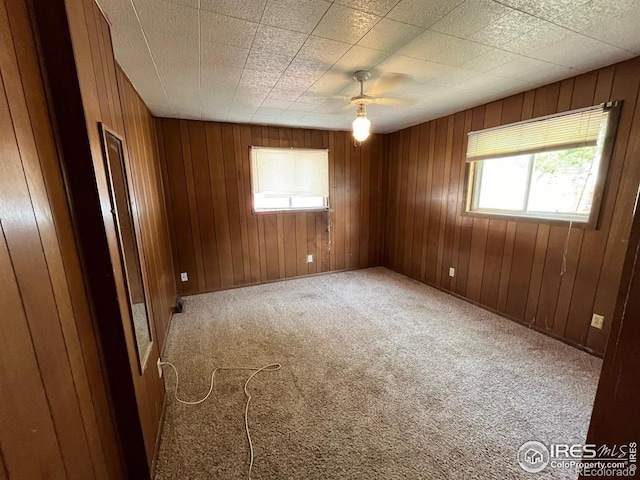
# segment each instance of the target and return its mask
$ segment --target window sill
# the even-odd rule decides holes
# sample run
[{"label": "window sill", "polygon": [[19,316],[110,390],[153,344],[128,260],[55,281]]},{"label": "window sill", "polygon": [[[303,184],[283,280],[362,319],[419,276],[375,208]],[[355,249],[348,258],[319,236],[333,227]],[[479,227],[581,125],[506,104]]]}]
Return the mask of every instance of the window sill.
[{"label": "window sill", "polygon": [[472,211],[464,211],[462,214],[463,217],[469,217],[508,221],[542,224],[561,226],[569,226],[570,222],[573,228],[581,228],[587,230],[597,230],[595,223],[588,220],[572,220],[556,218],[540,217],[519,215],[510,213],[496,213]]},{"label": "window sill", "polygon": [[255,215],[261,215],[277,213],[303,213],[320,212],[324,212],[329,211],[329,207],[311,207],[307,208],[287,208],[264,210],[257,210],[253,209],[252,212]]}]

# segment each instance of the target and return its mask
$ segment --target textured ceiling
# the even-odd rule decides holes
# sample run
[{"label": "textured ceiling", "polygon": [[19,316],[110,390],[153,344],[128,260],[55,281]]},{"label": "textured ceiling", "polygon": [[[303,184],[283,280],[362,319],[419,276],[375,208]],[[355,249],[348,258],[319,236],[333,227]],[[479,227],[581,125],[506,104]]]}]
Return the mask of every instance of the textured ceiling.
[{"label": "textured ceiling", "polygon": [[359,89],[351,74],[358,69],[371,69],[373,78],[365,84],[365,93],[383,97],[382,102],[366,107],[374,131],[385,133],[639,55],[640,49],[640,0],[335,0],[97,0],[112,25],[115,56],[155,116],[349,130],[356,110],[348,101]]}]

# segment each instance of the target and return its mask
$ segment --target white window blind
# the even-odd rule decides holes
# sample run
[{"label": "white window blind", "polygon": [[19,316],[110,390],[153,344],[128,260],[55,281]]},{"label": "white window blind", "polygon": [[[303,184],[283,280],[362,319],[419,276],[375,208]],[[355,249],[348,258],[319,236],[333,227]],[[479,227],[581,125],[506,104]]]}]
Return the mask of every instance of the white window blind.
[{"label": "white window blind", "polygon": [[[329,182],[328,149],[312,149],[251,147],[252,185],[255,206],[257,210],[264,209],[268,210],[278,209],[281,205],[283,209],[310,208],[317,206],[326,206],[329,193]],[[278,202],[273,199],[287,199],[287,202]],[[304,198],[319,200],[304,201]]]},{"label": "white window blind", "polygon": [[609,113],[604,104],[596,107],[565,113],[478,131],[470,132],[468,136],[467,162],[508,157],[514,157],[519,155],[584,147],[595,146],[599,137],[606,127]]}]

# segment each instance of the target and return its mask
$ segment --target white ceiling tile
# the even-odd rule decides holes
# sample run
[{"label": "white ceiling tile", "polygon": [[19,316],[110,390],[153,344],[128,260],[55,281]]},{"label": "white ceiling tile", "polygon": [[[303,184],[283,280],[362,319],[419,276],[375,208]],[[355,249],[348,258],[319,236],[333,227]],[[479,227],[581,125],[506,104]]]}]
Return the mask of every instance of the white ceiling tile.
[{"label": "white ceiling tile", "polygon": [[464,1],[462,0],[431,0],[427,2],[423,0],[402,0],[387,14],[387,18],[423,27],[428,27],[435,23]]},{"label": "white ceiling tile", "polygon": [[239,83],[243,70],[239,68],[216,65],[209,65],[203,64],[201,67],[201,83],[203,90],[217,90],[215,92],[234,93]]},{"label": "white ceiling tile", "polygon": [[574,33],[571,31],[546,21],[538,20],[535,27],[517,38],[512,40],[509,44],[503,47],[508,50],[517,53],[525,55],[549,45],[568,38]]},{"label": "white ceiling tile", "polygon": [[533,84],[519,80],[511,79],[489,74],[480,74],[460,83],[455,88],[469,90],[468,99],[473,99],[479,91],[486,95],[494,94],[499,92],[503,92],[505,96],[514,93],[525,91],[531,88]]},{"label": "white ceiling tile", "polygon": [[260,107],[260,106],[266,98],[268,93],[268,89],[257,92],[253,89],[249,89],[244,87],[239,87],[234,100],[232,107],[234,110],[241,106],[243,108],[252,107],[256,109]]},{"label": "white ceiling tile", "polygon": [[575,69],[579,71],[585,71],[593,68],[597,65],[602,65],[602,59],[606,58],[609,63],[615,63],[632,57],[633,53],[618,48],[582,35],[573,33],[570,37],[528,54],[532,57],[552,63]]},{"label": "white ceiling tile", "polygon": [[178,74],[183,76],[185,71],[195,72],[196,80],[199,78],[199,70],[200,60],[198,54],[198,42],[197,37],[190,37],[179,36],[162,33],[148,32],[146,35],[153,57],[163,79]]},{"label": "white ceiling tile", "polygon": [[168,2],[190,7],[195,9],[198,8],[198,1],[200,0],[160,0],[163,1]]},{"label": "white ceiling tile", "polygon": [[322,104],[327,99],[324,97],[307,93],[301,95],[295,102],[316,105]]},{"label": "white ceiling tile", "polygon": [[431,30],[463,38],[467,38],[496,21],[511,11],[511,10],[503,5],[492,0],[468,0],[449,13],[436,23],[430,27]]},{"label": "white ceiling tile", "polygon": [[201,109],[199,108],[194,108],[187,106],[179,106],[175,108],[175,109],[171,117],[176,118],[188,120],[202,120]]},{"label": "white ceiling tile", "polygon": [[349,129],[356,112],[349,99],[360,91],[352,76],[355,70],[370,69],[373,77],[365,84],[364,92],[382,100],[366,108],[375,131],[390,131],[542,85],[640,54],[640,0],[538,0],[338,0],[331,2],[320,0],[132,0],[141,19],[139,24],[130,0],[98,0],[113,24],[112,33],[115,56],[154,114],[175,117],[340,129]]},{"label": "white ceiling tile", "polygon": [[398,54],[394,54],[383,61],[375,69],[376,74],[371,81],[372,86],[377,84],[379,77],[383,82],[383,89],[385,82],[389,85],[387,88],[404,92],[408,92],[407,88],[411,88],[413,82],[419,84],[450,71],[450,67],[445,65],[405,56]]},{"label": "white ceiling tile", "polygon": [[291,104],[300,95],[299,91],[282,89],[277,84],[270,92],[266,98],[269,100],[287,101]]},{"label": "white ceiling tile", "polygon": [[549,82],[559,80],[567,77],[574,73],[568,68],[528,57],[521,57],[489,71],[490,74],[522,81],[538,85],[545,81]]},{"label": "white ceiling tile", "polygon": [[331,4],[324,0],[268,0],[267,5],[262,18],[262,23],[272,26],[294,31],[306,33],[311,33]]},{"label": "white ceiling tile", "polygon": [[252,48],[259,51],[263,51],[282,55],[295,56],[304,43],[307,38],[306,34],[286,30],[261,24],[256,33]]},{"label": "white ceiling tile", "polygon": [[499,49],[493,49],[488,52],[481,55],[461,65],[463,68],[480,72],[486,72],[499,66],[521,57],[517,54]]},{"label": "white ceiling tile", "polygon": [[[353,117],[354,119],[357,107],[350,104],[350,99],[329,99],[329,100],[320,105],[316,106],[316,107],[313,111],[314,114],[340,114],[349,111],[353,111]],[[372,108],[370,106],[366,108]]]},{"label": "white ceiling tile", "polygon": [[267,119],[268,118],[274,119],[278,117],[285,109],[274,108],[268,107],[259,107],[253,117],[259,117]]},{"label": "white ceiling tile", "polygon": [[300,120],[305,114],[305,112],[292,110],[287,110],[282,113],[278,118],[279,121],[292,122],[294,122]]},{"label": "white ceiling tile", "polygon": [[246,68],[254,70],[277,71],[284,72],[289,65],[293,58],[292,56],[275,54],[270,52],[252,50],[247,57]]},{"label": "white ceiling tile", "polygon": [[579,32],[589,28],[599,26],[606,30],[608,20],[622,15],[637,6],[637,0],[591,0],[586,3],[578,5],[570,11],[557,15],[553,18],[553,22],[566,27],[571,30]]},{"label": "white ceiling tile", "polygon": [[285,72],[288,75],[305,77],[309,77],[313,79],[317,79],[331,67],[329,65],[321,61],[307,59],[296,57],[291,63]]},{"label": "white ceiling tile", "polygon": [[477,72],[472,71],[456,67],[447,66],[446,71],[439,74],[429,81],[437,85],[452,86],[456,86],[463,82],[468,80],[473,77],[477,75]]},{"label": "white ceiling tile", "polygon": [[509,45],[512,41],[533,29],[540,19],[536,18],[523,12],[513,10],[494,22],[475,33],[469,38],[475,41],[497,47],[504,47]]},{"label": "white ceiling tile", "polygon": [[293,103],[290,101],[280,100],[278,99],[274,99],[269,96],[267,96],[267,97],[262,104],[261,107],[266,107],[280,109],[286,109]]},{"label": "white ceiling tile", "polygon": [[258,110],[259,106],[253,106],[243,105],[239,103],[238,102],[238,98],[236,97],[233,102],[232,105],[233,111],[237,113],[243,114],[247,114],[252,116]]},{"label": "white ceiling tile", "polygon": [[444,64],[457,66],[469,61],[478,56],[490,51],[491,47],[477,43],[428,30],[398,51],[400,54],[412,57]]},{"label": "white ceiling tile", "polygon": [[139,22],[135,12],[130,1],[114,0],[99,0],[97,2],[102,9],[109,21],[113,26],[124,27],[140,27]]},{"label": "white ceiling tile", "polygon": [[563,0],[546,0],[542,1],[520,0],[499,0],[504,4],[516,9],[547,20],[566,13],[576,8],[581,8],[589,0],[573,0],[569,1]]},{"label": "white ceiling tile", "polygon": [[298,54],[297,58],[307,59],[319,61],[329,65],[333,64],[345,54],[349,50],[350,46],[349,44],[315,36],[309,36]]},{"label": "white ceiling tile", "polygon": [[600,25],[589,28],[581,32],[583,35],[606,42],[620,48],[635,53],[636,55],[640,54],[640,35],[638,35],[638,25],[640,25],[640,2],[636,8],[619,17],[614,18],[608,21],[605,28]]},{"label": "white ceiling tile", "polygon": [[[252,119],[253,115],[252,113],[246,114],[248,113],[243,113],[234,111],[230,111],[227,116],[226,121],[236,123],[250,123]],[[205,112],[203,112],[203,117],[205,116]]]},{"label": "white ceiling tile", "polygon": [[394,51],[401,47],[419,35],[422,31],[420,28],[400,22],[395,21],[384,18],[369,31],[358,43],[358,45],[374,49],[386,51]]},{"label": "white ceiling tile", "polygon": [[165,87],[174,110],[176,114],[184,113],[189,115],[192,118],[199,118],[201,109],[201,97],[198,82],[191,79],[188,71],[183,74],[175,74],[169,77],[163,79]]},{"label": "white ceiling tile", "polygon": [[294,102],[290,107],[289,105],[289,110],[299,111],[302,112],[306,112],[314,110],[317,106],[316,104],[298,102]]},{"label": "white ceiling tile", "polygon": [[170,34],[178,36],[186,36],[197,37],[198,31],[198,10],[182,5],[153,0],[133,0],[145,33],[152,32]]},{"label": "white ceiling tile", "polygon": [[239,68],[243,68],[247,59],[249,51],[245,49],[228,45],[214,43],[202,42],[200,47],[202,63],[206,65],[218,65]]},{"label": "white ceiling tile", "polygon": [[225,44],[247,49],[251,47],[253,38],[257,29],[258,24],[244,20],[230,17],[206,11],[200,11],[200,18],[201,37],[203,42]]},{"label": "white ceiling tile", "polygon": [[140,28],[132,28],[124,26],[116,26],[112,30],[114,52],[123,70],[128,72],[128,76],[136,89],[148,104],[152,104],[158,108],[162,107],[163,111],[171,108],[150,53]]},{"label": "white ceiling tile", "polygon": [[200,9],[224,15],[247,20],[254,22],[259,22],[266,5],[266,0],[244,0],[240,1],[236,0],[200,0]]},{"label": "white ceiling tile", "polygon": [[374,67],[390,54],[387,52],[367,48],[361,46],[355,45],[339,60],[335,63],[334,67],[348,72],[353,72],[359,70],[367,70]]},{"label": "white ceiling tile", "polygon": [[334,70],[329,70],[318,79],[315,82],[308,90],[309,94],[320,95],[326,95],[335,94],[342,90],[346,86],[354,81],[350,73]]},{"label": "white ceiling tile", "polygon": [[320,22],[313,31],[313,35],[349,43],[354,44],[372,28],[381,18],[377,16],[340,5],[334,3],[326,13]]},{"label": "white ceiling tile", "polygon": [[239,83],[241,86],[246,87],[272,88],[278,81],[281,75],[279,72],[260,71],[244,69]]},{"label": "white ceiling tile", "polygon": [[379,16],[385,16],[399,0],[335,0],[335,3],[341,4],[346,6]]},{"label": "white ceiling tile", "polygon": [[296,97],[306,90],[314,83],[314,79],[307,77],[301,77],[289,75],[283,75],[278,81],[276,88],[283,90],[288,91],[292,93],[297,92]]}]

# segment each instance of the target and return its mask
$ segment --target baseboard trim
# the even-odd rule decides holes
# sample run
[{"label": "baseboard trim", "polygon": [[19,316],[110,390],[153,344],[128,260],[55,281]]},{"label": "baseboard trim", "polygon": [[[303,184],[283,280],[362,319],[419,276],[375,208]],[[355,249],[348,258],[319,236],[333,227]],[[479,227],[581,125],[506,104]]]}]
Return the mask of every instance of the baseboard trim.
[{"label": "baseboard trim", "polygon": [[379,267],[384,265],[368,265],[370,266],[357,267],[334,270],[303,275],[269,280],[258,282],[240,284],[214,289],[201,290],[189,293],[181,293],[178,295],[185,297],[203,294],[236,289],[240,288],[257,286],[266,284],[277,283],[300,279],[322,276],[336,273],[360,270],[365,269]]},{"label": "baseboard trim", "polygon": [[504,313],[463,296],[445,289],[439,286],[423,280],[414,276],[399,272],[387,266],[383,266],[390,270],[436,289],[478,307],[519,324],[524,327],[545,335],[561,342],[590,354],[599,358],[604,358],[604,354],[596,351],[555,334],[537,326],[526,322],[522,320],[508,315]]}]

